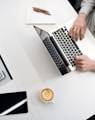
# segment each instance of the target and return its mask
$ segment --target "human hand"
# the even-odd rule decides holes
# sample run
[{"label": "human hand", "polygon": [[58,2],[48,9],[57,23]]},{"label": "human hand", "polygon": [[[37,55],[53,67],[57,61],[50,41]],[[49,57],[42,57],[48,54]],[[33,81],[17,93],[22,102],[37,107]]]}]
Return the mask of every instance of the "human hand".
[{"label": "human hand", "polygon": [[74,58],[76,66],[76,69],[82,71],[95,71],[95,61],[91,60],[90,58],[85,55],[80,55],[82,56],[77,56]]},{"label": "human hand", "polygon": [[72,38],[73,39],[77,41],[79,37],[80,41],[81,40],[85,37],[84,36],[86,29],[86,14],[82,13],[80,13],[77,18],[74,22],[69,31],[69,34]]}]

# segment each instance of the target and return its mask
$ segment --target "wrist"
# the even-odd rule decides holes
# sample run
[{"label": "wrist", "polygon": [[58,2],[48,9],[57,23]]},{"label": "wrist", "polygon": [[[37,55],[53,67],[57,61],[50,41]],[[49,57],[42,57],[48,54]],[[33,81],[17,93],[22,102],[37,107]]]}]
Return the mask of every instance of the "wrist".
[{"label": "wrist", "polygon": [[79,13],[78,17],[82,19],[86,20],[87,15],[84,13]]}]

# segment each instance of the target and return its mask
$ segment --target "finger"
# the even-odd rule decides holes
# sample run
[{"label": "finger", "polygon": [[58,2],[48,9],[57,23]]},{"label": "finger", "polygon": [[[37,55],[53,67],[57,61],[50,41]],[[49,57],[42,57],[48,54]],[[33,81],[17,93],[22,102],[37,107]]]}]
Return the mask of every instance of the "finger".
[{"label": "finger", "polygon": [[74,59],[74,61],[77,66],[81,66],[85,65],[85,61],[82,59]]},{"label": "finger", "polygon": [[80,31],[79,39],[82,40],[84,37],[84,33],[83,35]]},{"label": "finger", "polygon": [[81,27],[79,26],[77,26],[73,28],[73,36],[72,34],[73,39],[77,41],[80,36]]},{"label": "finger", "polygon": [[72,26],[69,31],[68,33],[72,38],[72,34],[73,32],[74,26]]},{"label": "finger", "polygon": [[85,62],[83,61],[75,61],[75,63],[77,66],[81,66],[85,65]]},{"label": "finger", "polygon": [[81,41],[84,37],[85,31],[86,31],[86,27],[82,27],[84,28],[81,28],[80,33],[80,39]]},{"label": "finger", "polygon": [[76,31],[77,31],[77,28],[75,26],[72,31],[72,38],[73,40],[77,40],[77,37],[78,35]]},{"label": "finger", "polygon": [[77,63],[76,65],[76,69],[79,70],[81,70],[81,65],[80,67]]},{"label": "finger", "polygon": [[76,61],[83,61],[85,56],[83,55],[79,55],[81,56],[75,56],[74,59]]},{"label": "finger", "polygon": [[80,33],[80,27],[76,27],[78,28],[75,30],[75,36],[76,42],[78,40]]},{"label": "finger", "polygon": [[74,59],[76,62],[81,60],[81,57],[79,56],[75,56]]},{"label": "finger", "polygon": [[83,71],[87,70],[85,68],[85,66],[81,65],[77,65],[76,68],[78,70]]},{"label": "finger", "polygon": [[80,67],[76,67],[76,70],[83,71]]}]

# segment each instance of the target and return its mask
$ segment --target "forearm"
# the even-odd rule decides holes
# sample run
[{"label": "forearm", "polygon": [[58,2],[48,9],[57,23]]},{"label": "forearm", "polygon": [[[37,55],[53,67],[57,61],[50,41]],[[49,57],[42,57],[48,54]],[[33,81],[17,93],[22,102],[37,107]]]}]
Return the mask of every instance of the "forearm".
[{"label": "forearm", "polygon": [[92,11],[94,6],[95,6],[95,0],[83,0],[81,4],[81,8],[79,12],[80,13],[85,13],[87,15]]}]

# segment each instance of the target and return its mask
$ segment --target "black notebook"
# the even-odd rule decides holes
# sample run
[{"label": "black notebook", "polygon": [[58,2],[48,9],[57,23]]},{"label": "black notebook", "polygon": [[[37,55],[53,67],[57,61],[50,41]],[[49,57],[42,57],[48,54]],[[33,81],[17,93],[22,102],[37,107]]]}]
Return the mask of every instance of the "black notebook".
[{"label": "black notebook", "polygon": [[92,116],[86,120],[95,120],[95,115]]},{"label": "black notebook", "polygon": [[28,112],[27,101],[27,96],[25,91],[21,92],[16,92],[8,93],[0,94],[0,116],[13,114],[26,113]]}]

